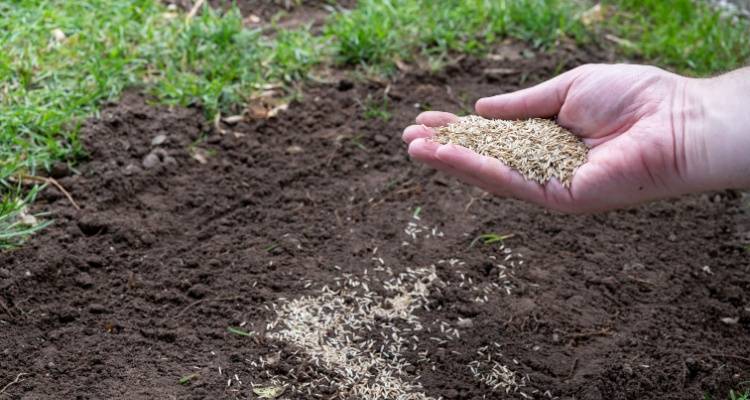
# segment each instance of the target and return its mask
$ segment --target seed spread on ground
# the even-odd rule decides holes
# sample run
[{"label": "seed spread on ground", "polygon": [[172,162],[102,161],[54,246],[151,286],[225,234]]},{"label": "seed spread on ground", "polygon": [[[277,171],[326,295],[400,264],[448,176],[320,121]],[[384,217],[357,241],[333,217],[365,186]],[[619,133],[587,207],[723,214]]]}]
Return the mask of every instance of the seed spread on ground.
[{"label": "seed spread on ground", "polygon": [[549,119],[505,120],[497,120],[487,119],[477,116],[460,117],[456,122],[436,129],[436,133],[432,138],[436,143],[461,145],[481,155],[495,158],[519,172],[527,179],[543,184],[555,177],[566,187],[570,187],[575,170],[586,162],[588,147],[575,135]]}]

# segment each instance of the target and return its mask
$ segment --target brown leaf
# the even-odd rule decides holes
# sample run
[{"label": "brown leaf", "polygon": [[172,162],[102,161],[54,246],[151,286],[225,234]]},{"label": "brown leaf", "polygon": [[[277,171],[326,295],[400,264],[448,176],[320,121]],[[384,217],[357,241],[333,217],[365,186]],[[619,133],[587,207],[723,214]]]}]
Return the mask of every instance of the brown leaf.
[{"label": "brown leaf", "polygon": [[597,24],[603,22],[606,18],[608,7],[597,4],[589,9],[583,12],[579,15],[579,19],[585,26],[589,27],[592,25]]}]

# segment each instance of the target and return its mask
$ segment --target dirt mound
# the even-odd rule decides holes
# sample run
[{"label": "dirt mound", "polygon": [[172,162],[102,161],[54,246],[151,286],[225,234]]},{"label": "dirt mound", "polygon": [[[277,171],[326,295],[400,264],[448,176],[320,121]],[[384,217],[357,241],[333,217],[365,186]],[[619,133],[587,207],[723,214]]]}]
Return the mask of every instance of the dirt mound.
[{"label": "dirt mound", "polygon": [[[560,64],[565,68],[600,58],[580,52],[561,52],[555,55],[481,62],[467,58],[440,75],[411,74],[393,82],[389,91],[390,120],[363,118],[370,100],[382,97],[385,87],[345,81],[329,86],[314,86],[276,118],[227,126],[227,135],[213,134],[200,109],[154,107],[132,92],[87,124],[82,133],[91,158],[76,175],[60,179],[84,209],[78,213],[57,193],[47,189],[39,206],[54,213],[57,222],[20,251],[2,254],[0,265],[0,347],[3,353],[0,387],[26,373],[4,393],[12,398],[253,398],[251,385],[285,385],[284,398],[316,399],[376,392],[391,384],[414,398],[473,399],[489,398],[668,399],[701,398],[705,392],[723,398],[730,388],[750,379],[750,275],[747,252],[739,245],[738,227],[748,225],[742,195],[732,192],[695,196],[597,216],[563,216],[511,200],[495,199],[409,161],[399,134],[421,108],[460,110],[480,96],[516,89],[550,76]],[[489,232],[515,235],[501,244],[485,245],[472,239]],[[520,54],[521,48],[507,47],[502,54]],[[493,74],[499,67],[516,73]]]}]

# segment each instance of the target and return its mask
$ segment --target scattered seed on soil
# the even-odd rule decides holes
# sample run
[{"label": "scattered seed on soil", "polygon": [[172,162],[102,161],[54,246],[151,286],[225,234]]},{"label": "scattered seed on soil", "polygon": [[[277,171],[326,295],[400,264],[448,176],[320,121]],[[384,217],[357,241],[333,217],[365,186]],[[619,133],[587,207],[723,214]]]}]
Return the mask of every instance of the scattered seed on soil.
[{"label": "scattered seed on soil", "polygon": [[451,124],[438,128],[432,140],[442,144],[457,144],[472,150],[478,154],[495,158],[519,172],[527,179],[543,184],[555,178],[569,188],[576,169],[586,162],[588,147],[576,136],[549,119],[505,120],[493,120],[475,116],[466,116]]}]

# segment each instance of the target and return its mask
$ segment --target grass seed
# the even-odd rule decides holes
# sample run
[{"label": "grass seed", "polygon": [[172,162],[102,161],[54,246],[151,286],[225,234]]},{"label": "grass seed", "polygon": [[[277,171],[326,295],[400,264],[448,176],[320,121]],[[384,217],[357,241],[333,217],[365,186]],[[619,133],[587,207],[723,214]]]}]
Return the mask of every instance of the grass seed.
[{"label": "grass seed", "polygon": [[565,186],[569,188],[576,169],[586,162],[588,149],[581,139],[563,127],[548,119],[507,120],[493,120],[475,116],[466,116],[453,123],[437,128],[432,140],[438,143],[461,145],[481,155],[495,158],[521,173],[526,179],[544,184],[554,177]]}]

